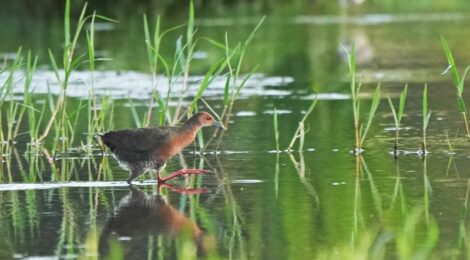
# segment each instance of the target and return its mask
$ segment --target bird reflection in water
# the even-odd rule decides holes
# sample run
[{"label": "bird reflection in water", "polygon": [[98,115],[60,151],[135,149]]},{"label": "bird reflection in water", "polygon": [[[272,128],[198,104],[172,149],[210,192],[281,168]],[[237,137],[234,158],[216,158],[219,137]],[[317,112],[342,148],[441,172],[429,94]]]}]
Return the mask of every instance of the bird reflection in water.
[{"label": "bird reflection in water", "polygon": [[[194,245],[197,250],[197,255],[202,256],[206,255],[207,251],[214,248],[214,239],[209,235],[204,233],[194,221],[190,219],[167,202],[165,198],[161,194],[150,195],[143,192],[134,186],[130,186],[130,193],[121,199],[118,207],[114,214],[108,220],[105,227],[101,233],[99,245],[100,256],[103,257],[113,254],[110,251],[110,244],[113,239],[121,240],[123,247],[123,252],[125,259],[147,259],[149,257],[149,247],[152,237],[159,239],[164,239],[168,240],[182,238],[186,239]],[[163,249],[155,248],[157,252]],[[156,252],[151,252],[155,256]]]}]

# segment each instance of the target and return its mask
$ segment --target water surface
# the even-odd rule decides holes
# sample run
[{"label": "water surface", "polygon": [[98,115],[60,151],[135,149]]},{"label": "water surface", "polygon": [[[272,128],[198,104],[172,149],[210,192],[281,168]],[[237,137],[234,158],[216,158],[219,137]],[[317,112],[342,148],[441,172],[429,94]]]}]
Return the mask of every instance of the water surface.
[{"label": "water surface", "polygon": [[[175,158],[168,163],[165,173],[181,168],[183,159],[187,167],[201,166],[214,172],[195,179],[177,179],[170,183],[177,188],[193,188],[198,184],[208,192],[190,196],[183,191],[164,187],[159,191],[152,174],[147,174],[132,189],[125,184],[128,175],[109,154],[101,154],[98,149],[91,155],[82,154],[79,150],[59,155],[57,168],[51,166],[44,156],[32,157],[26,151],[26,138],[19,138],[13,153],[4,155],[0,188],[0,258],[56,257],[65,258],[94,257],[112,252],[134,258],[184,258],[185,253],[197,252],[201,256],[216,256],[235,259],[309,259],[327,254],[331,257],[364,253],[360,244],[388,243],[379,252],[387,258],[404,257],[395,247],[398,242],[409,242],[412,253],[431,245],[431,252],[437,258],[464,257],[462,234],[468,234],[466,214],[470,156],[449,75],[441,75],[447,65],[438,37],[445,34],[453,48],[457,63],[463,67],[469,62],[468,39],[470,19],[463,13],[372,14],[348,16],[301,15],[280,21],[268,18],[250,48],[245,67],[250,68],[260,63],[259,71],[249,81],[235,105],[232,118],[219,150],[212,144],[203,156],[193,147],[188,148],[180,159]],[[142,114],[146,109],[152,88],[146,60],[140,16],[96,33],[99,53],[114,60],[102,63],[94,74],[96,95],[110,97],[115,101],[114,129],[135,127],[130,108],[132,102]],[[376,83],[382,82],[382,100],[362,156],[354,157],[351,153],[354,143],[353,118],[345,60],[339,44],[347,46],[356,43],[359,80],[364,83],[362,100],[367,108]],[[40,34],[39,38],[14,34],[14,29],[4,29],[14,42],[32,42],[40,51],[41,67],[34,76],[35,103],[44,103],[48,93],[58,94],[58,85],[52,82],[54,76],[44,58],[48,39],[58,44],[50,34]],[[226,30],[235,42],[247,36],[260,17],[222,19],[201,18],[197,21],[202,35],[222,40]],[[278,111],[281,149],[287,147],[304,113],[315,98],[321,100],[308,120],[304,150],[275,153],[273,122],[274,108]],[[393,119],[385,98],[390,95],[395,102],[405,83],[410,85],[399,149],[404,152],[396,162],[390,154],[393,144]],[[422,90],[425,83],[429,86],[429,102],[432,113],[429,131],[429,155],[424,158],[416,154],[421,146],[421,104]],[[218,53],[212,46],[201,45],[194,75],[190,79],[189,97],[194,96],[205,72]],[[90,79],[89,71],[79,71],[73,74],[69,91],[71,107],[78,107],[80,100],[89,98],[86,81]],[[204,98],[216,109],[221,109],[225,78],[221,77],[209,86]],[[0,51],[6,57],[16,50],[9,45],[0,43]],[[22,100],[20,76],[15,91],[17,99]],[[85,122],[77,125],[77,133],[85,133],[87,127]],[[406,223],[415,228],[416,238],[406,237],[411,228]],[[437,240],[431,240],[434,225],[438,231]],[[447,135],[454,147],[454,153],[449,152]],[[204,135],[207,140],[213,129],[205,129]],[[162,75],[160,89],[166,89]],[[164,47],[170,50],[174,40]]]}]

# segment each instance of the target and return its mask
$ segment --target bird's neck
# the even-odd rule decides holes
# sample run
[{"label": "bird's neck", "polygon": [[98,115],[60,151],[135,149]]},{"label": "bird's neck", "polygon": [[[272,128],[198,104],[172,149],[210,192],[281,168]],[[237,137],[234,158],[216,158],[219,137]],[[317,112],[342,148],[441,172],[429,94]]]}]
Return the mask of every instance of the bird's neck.
[{"label": "bird's neck", "polygon": [[195,134],[201,127],[201,123],[199,121],[196,117],[192,117],[181,126],[180,129],[181,132],[190,132]]}]

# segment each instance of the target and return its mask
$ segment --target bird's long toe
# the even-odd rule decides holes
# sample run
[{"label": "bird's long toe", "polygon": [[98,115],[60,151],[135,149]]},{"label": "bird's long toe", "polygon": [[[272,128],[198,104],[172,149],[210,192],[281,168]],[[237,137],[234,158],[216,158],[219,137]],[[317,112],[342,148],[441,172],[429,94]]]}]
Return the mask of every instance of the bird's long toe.
[{"label": "bird's long toe", "polygon": [[177,171],[176,171],[165,177],[159,177],[158,175],[158,182],[161,183],[165,182],[178,176],[181,176],[191,174],[202,174],[211,172],[209,170],[199,169],[182,169]]}]

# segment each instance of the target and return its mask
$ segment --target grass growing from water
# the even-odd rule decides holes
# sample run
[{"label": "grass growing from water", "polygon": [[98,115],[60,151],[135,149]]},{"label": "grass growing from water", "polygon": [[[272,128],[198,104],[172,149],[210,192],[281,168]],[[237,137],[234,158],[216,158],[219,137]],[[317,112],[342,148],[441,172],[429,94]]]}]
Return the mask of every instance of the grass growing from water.
[{"label": "grass growing from water", "polygon": [[390,97],[388,97],[388,102],[394,118],[395,128],[395,140],[393,149],[393,154],[395,158],[398,156],[398,144],[400,127],[402,118],[404,113],[405,103],[406,102],[408,86],[406,85],[403,91],[401,92],[400,97],[398,111],[396,109]]},{"label": "grass growing from water", "polygon": [[318,99],[314,99],[312,103],[301,120],[298,124],[298,127],[295,132],[293,138],[292,138],[290,143],[286,150],[291,151],[298,138],[299,140],[299,147],[298,151],[301,152],[303,149],[305,138],[305,122],[310,115],[313,111],[318,101]]},{"label": "grass growing from water", "polygon": [[[425,173],[425,192],[423,201],[427,226],[424,232],[418,229],[423,215],[421,210],[414,211],[410,214],[406,214],[406,202],[403,194],[403,188],[398,176],[393,201],[403,201],[401,212],[406,217],[403,225],[395,229],[395,244],[391,245],[403,259],[428,257],[435,245],[438,237],[438,230],[437,225],[430,214],[430,200],[431,194],[428,188],[429,181]],[[346,258],[353,256],[375,258],[379,258],[385,250],[385,241],[381,244],[378,238],[387,238],[387,234],[382,236],[372,228],[365,233],[358,231],[362,221],[368,218],[361,212],[365,208],[360,198],[368,193],[364,190],[370,190],[375,208],[382,218],[384,201],[381,196],[362,157],[356,156],[357,162],[362,171],[356,177],[356,188],[354,205],[355,231],[354,238],[356,242],[351,248],[349,244],[334,251],[337,255],[330,255],[330,252],[323,252],[318,256],[325,256],[336,257],[340,255]],[[138,115],[138,111],[130,99],[135,121],[137,126],[145,126],[151,124],[153,102],[158,103],[157,114],[157,119],[160,125],[169,124],[187,114],[183,112],[185,106],[180,106],[180,117],[176,111],[170,111],[168,104],[170,99],[176,96],[170,91],[174,83],[174,78],[178,76],[189,79],[191,65],[186,60],[194,50],[182,40],[174,55],[178,57],[173,64],[163,58],[157,50],[155,42],[150,50],[156,52],[151,54],[149,60],[152,73],[158,73],[158,61],[167,64],[162,66],[166,72],[170,82],[169,93],[166,97],[154,90],[154,94],[144,118]],[[74,139],[78,134],[75,130],[80,117],[86,110],[89,121],[87,139],[93,131],[104,131],[111,128],[112,120],[105,121],[112,117],[113,106],[111,100],[103,98],[100,104],[101,108],[97,109],[99,103],[93,93],[93,75],[89,102],[81,102],[74,113],[66,112],[64,104],[64,110],[63,115],[57,128],[61,134],[53,136],[60,147],[56,149],[64,152],[74,143]],[[234,102],[244,84],[254,70],[245,76],[237,76],[237,70],[233,64],[234,59],[237,69],[241,64],[244,54],[241,47],[228,48],[228,41],[220,47],[228,54],[210,68],[199,87],[199,91],[187,111],[191,113],[197,111],[199,101],[205,102],[202,97],[205,90],[215,78],[226,74],[227,80],[224,97],[224,120],[228,119]],[[224,240],[232,255],[247,256],[251,253],[245,244],[245,225],[241,208],[232,192],[231,183],[223,179],[223,188],[227,219],[228,232],[224,234]],[[18,135],[18,119],[23,119],[23,113],[27,114],[30,125],[37,126],[30,134],[31,141],[39,139],[42,113],[38,119],[38,113],[49,107],[53,113],[57,107],[51,98],[42,108],[34,107],[31,95],[26,98],[23,104],[13,103],[3,103],[7,108],[7,131],[5,135],[7,143]],[[78,250],[72,248],[77,246],[80,232],[75,225],[78,221],[73,205],[67,190],[63,190],[60,197],[64,211],[63,223],[58,248],[58,253],[62,252],[76,254]],[[377,87],[367,121],[361,124],[360,115],[360,84],[352,86],[356,144],[355,151],[359,151],[363,144],[368,130],[376,112],[380,98],[380,91]],[[302,151],[306,131],[304,123],[313,110],[318,100],[314,100],[301,121],[287,150],[291,150],[297,140],[299,140],[299,151]],[[54,180],[68,181],[76,177],[77,169],[74,163],[69,161],[62,164],[61,169],[55,171]],[[398,132],[403,114],[406,95],[406,86],[400,97],[400,104],[397,112],[389,97],[389,103],[394,115],[396,128],[395,151],[398,145]],[[427,86],[423,93],[423,135],[422,152],[426,154],[426,133],[431,112],[428,113]],[[206,215],[205,211],[198,208],[199,204],[198,198],[188,198],[182,196],[182,208],[189,202],[190,210],[193,218]],[[467,242],[467,233],[464,222],[467,210],[468,190],[467,191],[461,223],[461,231],[457,248],[461,249]],[[87,35],[89,46],[89,69],[92,75],[94,70],[93,36],[90,31]],[[180,256],[192,255],[193,245],[186,245],[184,241],[180,241],[176,247]],[[31,205],[36,205],[35,200],[30,192],[28,206],[29,210],[28,216],[34,220],[38,218],[37,209]],[[274,114],[274,127],[276,150],[280,150],[278,119],[277,110]],[[26,63],[27,71],[35,72],[36,58],[29,54]],[[294,163],[301,179],[305,177],[305,164],[301,153],[300,164]],[[35,166],[30,168],[24,179],[32,182],[36,181],[35,170],[40,167]],[[25,216],[18,212],[15,216],[14,223],[23,223]],[[14,197],[13,201],[15,211],[21,211],[21,201]],[[15,226],[17,233],[25,234],[25,228],[23,224]],[[362,179],[367,177],[369,186],[361,189]],[[276,175],[279,176],[279,155],[277,154]],[[96,216],[92,216],[89,222],[94,225],[96,221]],[[275,192],[278,198],[279,185],[277,182]],[[160,28],[160,21],[158,17],[155,28]],[[60,142],[59,138],[71,138],[67,141]],[[155,35],[163,35],[159,30],[155,29]],[[423,234],[424,241],[418,239],[419,234]],[[108,158],[103,158],[104,162],[100,166],[106,164]],[[203,223],[211,221],[201,217]],[[195,33],[195,28],[187,30]],[[32,160],[29,165],[36,165]],[[106,175],[104,168],[101,174]],[[159,84],[156,80],[151,84]],[[25,89],[29,89],[29,85],[25,85]],[[198,41],[192,38],[192,42]],[[90,189],[89,195],[93,194]],[[162,40],[160,36],[157,41]]]},{"label": "grass growing from water", "polygon": [[465,101],[463,97],[463,93],[465,88],[465,79],[467,74],[470,69],[469,65],[465,70],[463,76],[461,76],[456,65],[450,48],[445,37],[441,35],[441,43],[445,53],[447,60],[448,64],[448,68],[442,73],[444,74],[450,71],[454,84],[456,88],[457,102],[463,121],[466,132],[466,137],[469,142],[470,140],[470,129],[468,123],[466,106]]},{"label": "grass growing from water", "polygon": [[422,145],[421,149],[420,154],[424,156],[428,153],[427,148],[427,131],[429,124],[429,123],[431,116],[431,111],[428,111],[428,92],[427,83],[424,87],[422,101]]},{"label": "grass growing from water", "polygon": [[[81,143],[81,151],[91,154],[95,143],[95,133],[111,130],[114,107],[113,101],[106,97],[98,98],[94,92],[94,73],[97,61],[104,60],[95,58],[95,20],[116,21],[96,14],[87,15],[87,4],[82,9],[74,30],[70,19],[71,2],[67,0],[65,5],[64,18],[64,49],[59,63],[53,51],[49,49],[49,61],[56,80],[60,87],[60,92],[56,98],[49,91],[46,103],[38,106],[35,102],[30,85],[36,71],[37,59],[29,51],[25,63],[20,48],[13,63],[3,67],[0,72],[9,74],[2,87],[0,95],[2,102],[0,106],[7,104],[9,109],[3,114],[8,127],[2,129],[0,136],[2,143],[1,149],[8,148],[17,135],[23,118],[27,117],[31,147],[31,151],[40,151],[46,148],[52,150],[47,152],[49,161],[54,161],[58,154],[68,153],[77,143]],[[198,106],[202,100],[215,116],[227,124],[231,114],[231,109],[241,90],[256,69],[256,67],[247,74],[242,77],[242,66],[246,48],[253,39],[264,18],[259,23],[245,41],[231,48],[226,34],[226,43],[220,43],[205,37],[198,36],[194,21],[195,17],[193,3],[190,4],[188,24],[173,27],[162,31],[160,17],[157,17],[153,34],[151,34],[148,20],[144,15],[144,32],[150,70],[152,74],[152,94],[147,111],[141,120],[131,100],[131,110],[137,126],[144,127],[152,124],[152,113],[156,111],[158,125],[175,124],[198,110]],[[189,83],[194,50],[203,40],[221,49],[221,58],[209,69],[201,83],[196,96],[192,98],[188,107],[184,111],[184,101],[188,99],[187,90],[195,85]],[[89,90],[88,102],[80,101],[78,108],[68,108],[69,98],[67,92],[71,76],[75,70],[85,67],[90,71],[90,80],[83,83]],[[227,78],[225,90],[223,110],[220,117],[202,98],[205,90],[214,80],[223,76]],[[185,34],[177,39],[173,58],[168,58],[160,53],[160,46],[166,35],[171,32],[176,32],[180,29],[185,29]],[[24,71],[25,93],[23,103],[14,102],[12,88],[15,83],[15,76],[20,70]],[[167,81],[167,92],[162,95],[157,89],[157,74],[163,72]],[[83,141],[76,131],[78,122],[87,118],[86,137]],[[79,53],[78,46],[86,35],[86,53]],[[173,87],[181,80],[181,91],[177,94]],[[204,144],[201,133],[199,135],[200,147],[207,147],[208,143]],[[174,99],[178,105],[170,110],[169,105]],[[153,103],[157,103],[157,108],[153,109]]]},{"label": "grass growing from water", "polygon": [[350,53],[343,45],[342,47],[348,58],[348,63],[350,79],[350,87],[353,109],[354,120],[355,138],[355,146],[353,152],[355,155],[360,154],[363,150],[363,145],[366,139],[366,137],[380,102],[380,98],[381,94],[380,89],[380,82],[377,86],[373,96],[367,121],[365,123],[361,121],[360,114],[361,116],[361,104],[360,99],[361,83],[356,83],[356,74],[355,51],[355,46],[353,45]]}]

